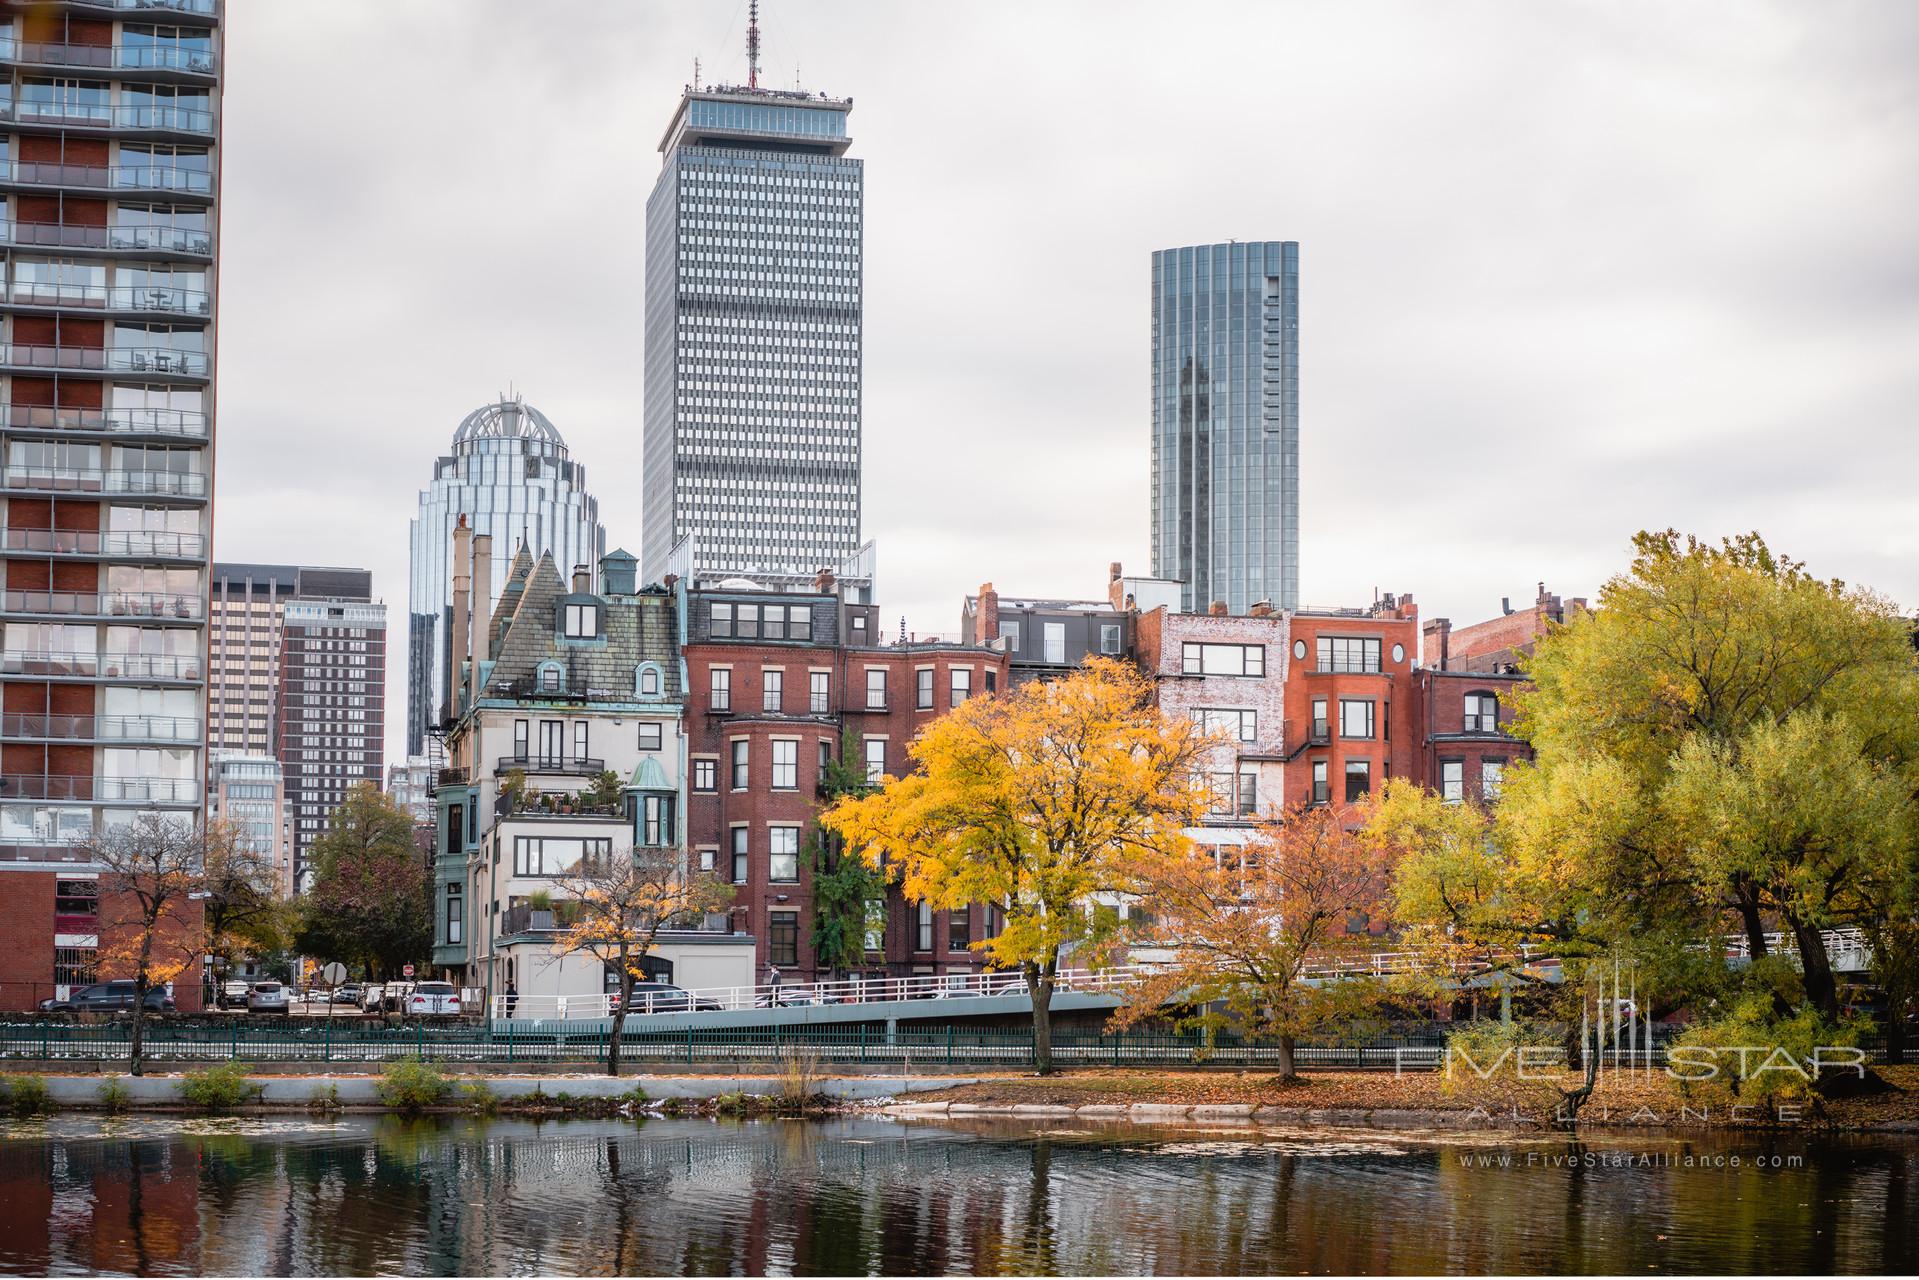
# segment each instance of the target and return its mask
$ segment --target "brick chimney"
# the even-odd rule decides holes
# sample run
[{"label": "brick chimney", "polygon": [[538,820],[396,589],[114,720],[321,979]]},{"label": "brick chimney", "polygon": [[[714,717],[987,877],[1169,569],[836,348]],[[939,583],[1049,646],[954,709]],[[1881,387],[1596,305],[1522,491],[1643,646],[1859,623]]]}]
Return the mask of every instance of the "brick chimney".
[{"label": "brick chimney", "polygon": [[1424,639],[1424,652],[1429,664],[1440,670],[1449,670],[1449,642],[1452,625],[1447,617],[1429,619],[1422,628]]},{"label": "brick chimney", "polygon": [[576,594],[592,594],[592,574],[588,565],[574,565],[571,576],[571,593]]},{"label": "brick chimney", "polygon": [[1109,569],[1108,600],[1112,607],[1119,610],[1128,610],[1132,606],[1124,591],[1122,562],[1110,562]]},{"label": "brick chimney", "polygon": [[1253,604],[1250,608],[1248,616],[1258,618],[1272,617],[1275,611],[1271,602],[1262,600]]},{"label": "brick chimney", "polygon": [[477,703],[481,690],[484,686],[481,673],[484,662],[490,657],[491,604],[490,599],[492,568],[491,546],[492,538],[485,534],[476,534],[472,540],[472,611],[469,674],[472,702]]},{"label": "brick chimney", "polygon": [[1209,614],[1212,616],[1229,616],[1229,611],[1227,602],[1219,600],[1211,601],[1209,608]]},{"label": "brick chimney", "polygon": [[979,590],[975,615],[975,632],[973,644],[987,644],[998,638],[999,630],[998,598],[993,583],[987,582],[982,584]]},{"label": "brick chimney", "polygon": [[465,515],[461,513],[453,533],[453,555],[451,631],[448,640],[449,667],[446,692],[447,714],[457,717],[462,711],[463,682],[460,678],[460,668],[463,657],[470,650],[471,545],[472,534]]},{"label": "brick chimney", "polygon": [[814,586],[817,593],[824,594],[831,594],[835,591],[836,579],[831,568],[823,568],[815,575]]}]

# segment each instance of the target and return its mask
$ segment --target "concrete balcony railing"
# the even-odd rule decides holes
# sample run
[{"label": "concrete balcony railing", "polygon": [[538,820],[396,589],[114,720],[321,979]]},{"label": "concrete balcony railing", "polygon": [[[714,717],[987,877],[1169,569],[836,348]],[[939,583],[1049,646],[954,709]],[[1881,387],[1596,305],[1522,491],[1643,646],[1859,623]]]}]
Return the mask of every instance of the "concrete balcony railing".
[{"label": "concrete balcony railing", "polygon": [[205,616],[205,599],[196,594],[11,590],[4,591],[4,607],[7,612],[34,615],[144,618],[182,620],[199,620]]},{"label": "concrete balcony railing", "polygon": [[7,550],[56,555],[79,555],[134,559],[178,559],[201,560],[206,556],[206,538],[201,534],[160,531],[102,532],[90,530],[34,529],[9,529],[4,530],[4,545]]},{"label": "concrete balcony railing", "polygon": [[130,165],[104,166],[57,162],[12,160],[0,162],[0,181],[36,186],[144,192],[211,197],[215,182],[210,171],[174,165]]},{"label": "concrete balcony railing", "polygon": [[204,663],[194,655],[123,653],[96,654],[91,652],[41,650],[0,650],[0,674],[41,677],[149,681],[198,681],[204,678]]},{"label": "concrete balcony railing", "polygon": [[9,799],[143,803],[196,803],[201,793],[197,780],[186,778],[129,777],[9,773],[0,776],[0,796]]},{"label": "concrete balcony railing", "polygon": [[95,249],[122,252],[153,252],[174,253],[201,258],[211,258],[213,237],[209,231],[163,224],[145,224],[102,226],[85,226],[54,223],[0,221],[0,239],[15,245],[40,248]]},{"label": "concrete balcony railing", "polygon": [[204,318],[212,315],[211,295],[204,290],[167,286],[123,286],[87,285],[16,280],[10,292],[10,301],[19,305]]},{"label": "concrete balcony railing", "polygon": [[201,740],[203,725],[198,718],[151,715],[110,716],[7,713],[0,716],[0,737],[12,740],[86,740],[197,743]]},{"label": "concrete balcony railing", "polygon": [[100,70],[168,71],[200,76],[213,76],[217,66],[216,55],[212,50],[160,44],[77,44],[43,41],[20,41],[8,36],[0,37],[0,59],[38,66]]},{"label": "concrete balcony railing", "polygon": [[199,411],[156,408],[84,408],[38,405],[0,406],[0,428],[16,431],[99,432],[133,435],[156,435],[204,441],[208,434],[207,414]]},{"label": "concrete balcony railing", "polygon": [[207,478],[204,474],[145,470],[106,470],[83,468],[9,466],[3,471],[6,489],[66,493],[71,492],[196,497],[204,497],[207,492]]}]

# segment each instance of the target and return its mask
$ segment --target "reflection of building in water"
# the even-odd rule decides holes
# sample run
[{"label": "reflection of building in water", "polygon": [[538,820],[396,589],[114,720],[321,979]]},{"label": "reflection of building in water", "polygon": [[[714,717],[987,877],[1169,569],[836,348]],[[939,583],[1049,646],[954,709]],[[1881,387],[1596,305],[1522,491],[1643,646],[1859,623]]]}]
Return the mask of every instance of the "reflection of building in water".
[{"label": "reflection of building in water", "polygon": [[10,1141],[0,1145],[0,1272],[48,1272],[201,1273],[200,1192],[195,1145],[188,1139],[54,1142]]}]

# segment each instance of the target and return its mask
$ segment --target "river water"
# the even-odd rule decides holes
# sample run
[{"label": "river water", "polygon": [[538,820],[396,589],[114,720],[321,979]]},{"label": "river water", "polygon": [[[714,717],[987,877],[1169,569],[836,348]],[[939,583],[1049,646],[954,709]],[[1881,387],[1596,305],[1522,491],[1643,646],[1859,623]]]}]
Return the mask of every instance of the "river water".
[{"label": "river water", "polygon": [[1898,1139],[1591,1137],[1584,1143],[1357,1134],[1346,1140],[1254,1127],[1197,1128],[942,1126],[868,1118],[803,1121],[490,1121],[373,1117],[201,1120],[64,1116],[7,1125],[0,1141],[0,1272],[299,1275],[312,1274],[1235,1274],[1289,1272],[1912,1272],[1919,1269],[1919,1143]]}]

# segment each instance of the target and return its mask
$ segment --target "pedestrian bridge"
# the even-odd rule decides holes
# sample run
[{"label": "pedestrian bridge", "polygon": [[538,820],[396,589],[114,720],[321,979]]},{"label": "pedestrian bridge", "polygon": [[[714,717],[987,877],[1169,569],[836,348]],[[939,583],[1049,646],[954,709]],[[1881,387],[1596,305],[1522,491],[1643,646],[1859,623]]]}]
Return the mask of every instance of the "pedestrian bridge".
[{"label": "pedestrian bridge", "polygon": [[[974,973],[699,989],[637,996],[624,1024],[636,1032],[762,1025],[778,1026],[901,1022],[1030,1015],[1032,1007],[1026,979],[1015,972]],[[495,996],[488,1010],[494,1022],[529,1031],[609,1021],[618,996]],[[1563,961],[1545,949],[1521,948],[1505,954],[1443,961],[1452,971],[1445,984],[1462,989],[1497,989],[1523,982],[1560,982]],[[1054,1013],[1115,1009],[1133,987],[1158,968],[1144,950],[1138,963],[1098,970],[1070,969],[1059,972],[1050,1006]],[[1384,978],[1431,972],[1437,962],[1432,952],[1383,950],[1308,964],[1303,981],[1311,985],[1363,977]],[[1835,973],[1860,974],[1870,967],[1870,952],[1859,930],[1833,930],[1824,936]],[[1744,935],[1722,939],[1725,958],[1736,966],[1750,962]],[[1791,955],[1795,948],[1789,935],[1767,934],[1767,949]]]}]

